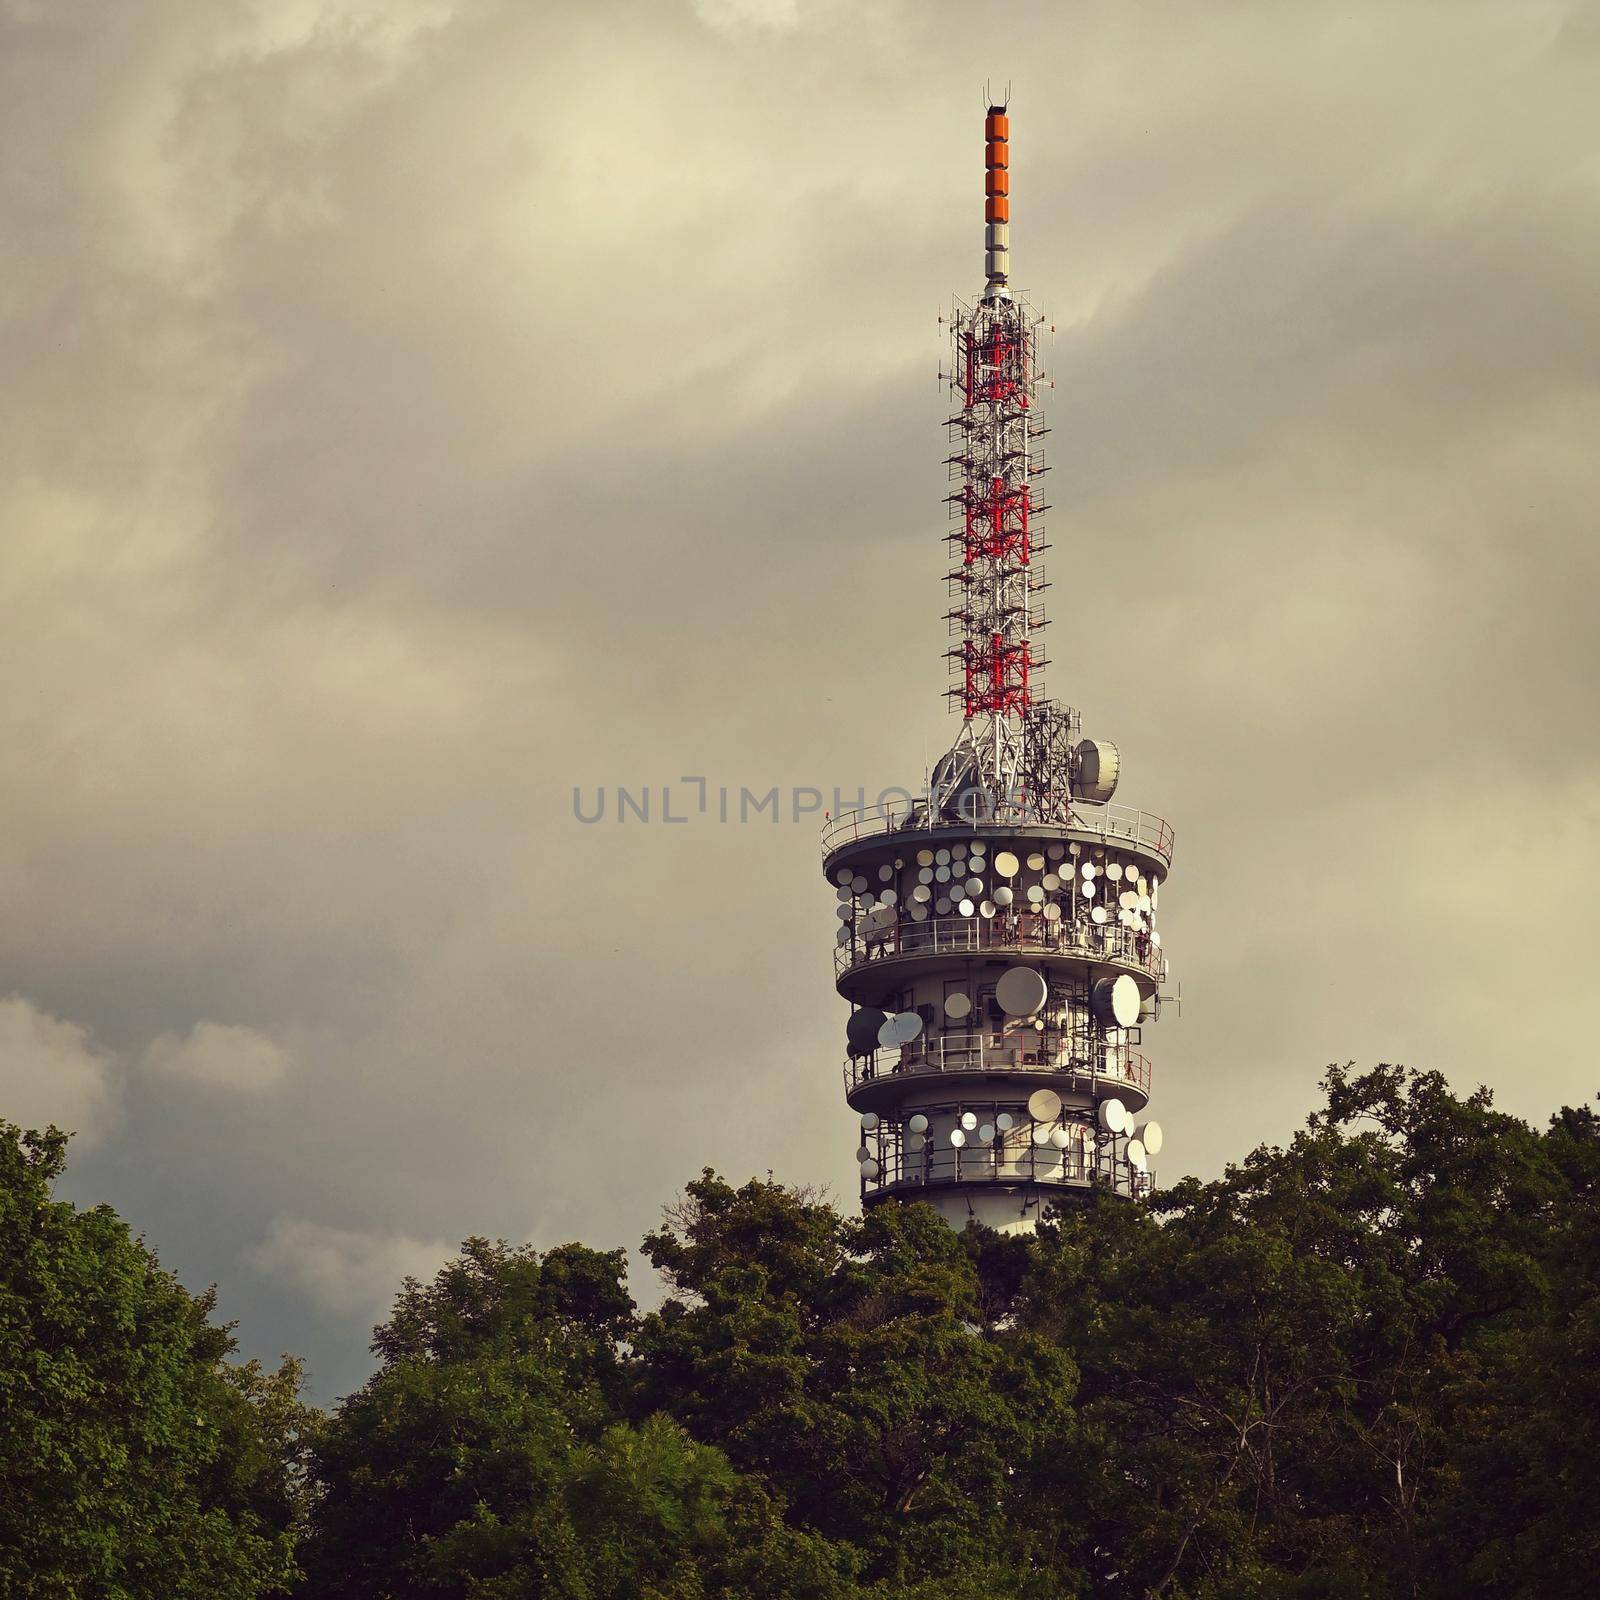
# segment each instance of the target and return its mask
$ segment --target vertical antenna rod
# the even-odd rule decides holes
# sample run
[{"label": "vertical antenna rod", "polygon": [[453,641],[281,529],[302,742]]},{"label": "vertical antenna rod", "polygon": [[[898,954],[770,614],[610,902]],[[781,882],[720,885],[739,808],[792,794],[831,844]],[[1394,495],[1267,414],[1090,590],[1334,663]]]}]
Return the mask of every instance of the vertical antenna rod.
[{"label": "vertical antenna rod", "polygon": [[1009,124],[1005,105],[990,105],[986,119],[986,200],[985,204],[987,297],[1005,293],[1008,282],[1009,234],[1009,155],[1008,140]]}]

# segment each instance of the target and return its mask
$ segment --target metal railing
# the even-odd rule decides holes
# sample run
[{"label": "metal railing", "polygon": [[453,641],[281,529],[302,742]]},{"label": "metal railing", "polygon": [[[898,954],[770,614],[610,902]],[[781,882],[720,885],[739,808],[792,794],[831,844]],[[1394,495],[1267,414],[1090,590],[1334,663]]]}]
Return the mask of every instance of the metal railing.
[{"label": "metal railing", "polygon": [[1153,1066],[1146,1056],[1121,1045],[1102,1050],[1096,1060],[1077,1057],[1046,1044],[1044,1035],[1029,1031],[1028,1035],[979,1033],[929,1035],[902,1046],[878,1049],[867,1055],[845,1059],[843,1070],[847,1093],[864,1084],[890,1078],[947,1073],[996,1073],[1071,1076],[1091,1089],[1135,1088],[1149,1098]]},{"label": "metal railing", "polygon": [[898,1141],[886,1141],[872,1178],[861,1172],[861,1191],[864,1199],[890,1191],[905,1194],[931,1187],[1027,1183],[1064,1189],[1085,1188],[1101,1182],[1124,1196],[1145,1197],[1154,1189],[1154,1171],[1136,1168],[1113,1148],[1088,1145],[1059,1150],[1051,1146],[967,1146],[960,1149],[930,1142],[917,1152],[903,1150]]},{"label": "metal railing", "polygon": [[869,935],[857,933],[849,944],[835,947],[835,977],[877,962],[929,955],[973,954],[990,951],[1071,955],[1130,966],[1160,983],[1166,980],[1166,957],[1148,933],[1114,924],[1099,925],[1083,920],[1050,920],[1040,912],[1004,911],[987,918],[982,916],[935,918],[922,922],[904,920]]},{"label": "metal railing", "polygon": [[1070,824],[1060,825],[1029,818],[1021,812],[973,821],[928,815],[927,805],[904,799],[842,812],[823,826],[821,844],[824,860],[843,847],[862,840],[890,834],[905,838],[978,837],[1000,833],[1025,838],[1035,831],[1041,836],[1086,838],[1113,847],[1118,845],[1142,848],[1170,866],[1174,844],[1174,831],[1164,819],[1138,809],[1112,803],[1101,806],[1074,805]]}]

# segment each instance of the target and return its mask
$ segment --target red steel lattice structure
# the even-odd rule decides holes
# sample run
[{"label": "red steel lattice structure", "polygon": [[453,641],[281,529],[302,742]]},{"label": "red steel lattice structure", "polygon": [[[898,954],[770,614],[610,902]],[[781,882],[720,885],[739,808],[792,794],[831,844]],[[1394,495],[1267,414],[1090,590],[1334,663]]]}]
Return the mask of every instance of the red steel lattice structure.
[{"label": "red steel lattice structure", "polygon": [[957,305],[952,321],[953,362],[948,382],[959,407],[947,424],[954,451],[946,460],[957,487],[948,497],[954,527],[947,536],[954,557],[947,584],[955,604],[946,616],[957,643],[947,652],[956,681],[949,693],[965,717],[962,741],[978,759],[983,777],[998,795],[1010,791],[1025,763],[1026,716],[1037,695],[1039,670],[1045,663],[1036,637],[1046,622],[1034,598],[1045,588],[1036,522],[1043,509],[1034,485],[1045,469],[1039,460],[1038,441],[1046,430],[1038,423],[1038,316],[1009,289],[1009,129],[1004,107],[991,107],[986,120],[986,289],[976,305]]}]

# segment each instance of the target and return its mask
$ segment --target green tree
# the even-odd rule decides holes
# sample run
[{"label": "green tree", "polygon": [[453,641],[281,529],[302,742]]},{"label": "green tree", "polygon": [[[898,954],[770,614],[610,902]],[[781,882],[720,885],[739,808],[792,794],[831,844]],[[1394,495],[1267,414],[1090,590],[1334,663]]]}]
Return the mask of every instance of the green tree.
[{"label": "green tree", "polygon": [[104,1596],[124,1600],[229,1600],[279,1591],[293,1575],[293,1528],[300,1497],[298,1460],[309,1416],[298,1400],[299,1368],[290,1361],[276,1373],[230,1365],[231,1332],[213,1323],[214,1295],[190,1296],[108,1207],[81,1211],[52,1197],[52,1185],[64,1167],[67,1137],[53,1128],[42,1134],[0,1122],[0,1593],[35,1600]]}]

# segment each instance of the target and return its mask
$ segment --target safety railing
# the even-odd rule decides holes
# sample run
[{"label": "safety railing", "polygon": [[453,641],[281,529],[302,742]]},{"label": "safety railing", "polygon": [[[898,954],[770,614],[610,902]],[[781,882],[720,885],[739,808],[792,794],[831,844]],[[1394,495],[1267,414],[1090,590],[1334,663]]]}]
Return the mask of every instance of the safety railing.
[{"label": "safety railing", "polygon": [[929,1141],[920,1151],[904,1150],[897,1141],[886,1143],[879,1156],[861,1167],[861,1189],[864,1199],[891,1191],[909,1197],[921,1189],[950,1186],[1031,1184],[1067,1189],[1104,1185],[1126,1196],[1145,1197],[1154,1189],[1154,1171],[1134,1166],[1117,1148],[1075,1144],[1064,1150],[1038,1145],[954,1147]]},{"label": "safety railing", "polygon": [[1103,1048],[1094,1056],[1083,1056],[1029,1029],[1028,1035],[995,1033],[933,1034],[901,1046],[881,1048],[862,1056],[847,1058],[842,1066],[847,1093],[869,1083],[894,1078],[951,1073],[995,1073],[1070,1076],[1091,1092],[1133,1088],[1149,1098],[1153,1069],[1147,1057],[1122,1045]]},{"label": "safety railing", "polygon": [[1158,983],[1166,980],[1166,957],[1148,932],[1109,923],[1099,925],[1085,919],[1049,919],[1040,912],[1004,912],[991,916],[935,918],[920,922],[902,919],[890,927],[854,936],[849,944],[835,946],[835,977],[878,962],[925,956],[976,954],[985,952],[1059,954],[1118,964],[1140,970]]},{"label": "safety railing", "polygon": [[931,813],[926,802],[903,799],[845,811],[825,823],[820,841],[824,859],[847,845],[885,835],[910,838],[980,837],[998,834],[1027,838],[1031,835],[1083,838],[1108,846],[1139,847],[1170,865],[1174,844],[1174,831],[1163,818],[1120,804],[1073,805],[1070,824],[1046,824],[1020,807],[1003,809],[993,817],[979,816],[976,821]]}]

